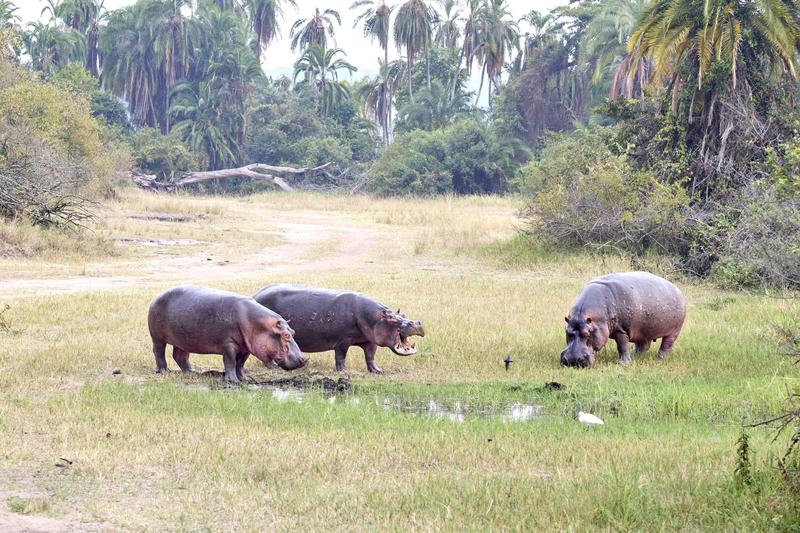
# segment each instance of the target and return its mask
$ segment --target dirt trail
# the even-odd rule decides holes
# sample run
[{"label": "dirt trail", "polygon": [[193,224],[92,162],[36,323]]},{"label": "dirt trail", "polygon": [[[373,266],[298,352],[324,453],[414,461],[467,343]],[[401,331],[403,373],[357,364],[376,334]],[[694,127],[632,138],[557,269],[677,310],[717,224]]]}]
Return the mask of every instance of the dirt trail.
[{"label": "dirt trail", "polygon": [[[367,228],[348,224],[327,215],[312,213],[281,215],[281,220],[270,224],[285,243],[266,247],[253,254],[242,256],[231,246],[222,258],[219,251],[170,258],[150,257],[139,262],[119,264],[118,269],[127,271],[134,267],[136,274],[100,276],[76,276],[56,278],[33,279],[24,277],[0,280],[0,298],[9,298],[94,291],[105,291],[166,281],[201,283],[210,281],[257,275],[265,275],[282,271],[294,271],[325,270],[345,267],[366,257],[375,238],[375,232]],[[334,243],[335,251],[315,254],[315,247]],[[98,262],[96,266],[108,266]]]}]

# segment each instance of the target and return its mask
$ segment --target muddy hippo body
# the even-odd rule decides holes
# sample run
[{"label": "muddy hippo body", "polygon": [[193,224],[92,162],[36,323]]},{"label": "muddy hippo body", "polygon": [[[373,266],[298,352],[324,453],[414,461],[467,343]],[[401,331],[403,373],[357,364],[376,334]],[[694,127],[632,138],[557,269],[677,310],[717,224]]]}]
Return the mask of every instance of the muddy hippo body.
[{"label": "muddy hippo body", "polygon": [[646,272],[628,272],[605,275],[592,281],[584,288],[566,318],[566,329],[567,347],[561,354],[561,363],[566,366],[590,366],[594,364],[596,354],[607,342],[609,338],[614,339],[617,345],[621,364],[630,362],[628,347],[630,342],[635,343],[637,353],[645,353],[656,339],[662,339],[658,357],[664,359],[680,332],[685,318],[685,300],[680,290],[672,283],[662,278]]},{"label": "muddy hippo body", "polygon": [[166,344],[171,344],[173,348],[173,358],[183,371],[191,371],[189,360],[190,353],[223,355],[226,381],[237,383],[244,378],[243,366],[251,353],[264,362],[274,361],[279,367],[289,370],[304,366],[306,360],[293,338],[293,332],[284,319],[274,312],[262,306],[250,298],[233,293],[194,286],[182,286],[162,292],[151,303],[148,315],[148,325],[153,344],[157,373],[168,370],[165,355]]},{"label": "muddy hippo body", "polygon": [[367,368],[370,372],[379,373],[383,372],[375,363],[375,353],[379,346],[390,348],[397,355],[407,356],[416,352],[415,346],[407,341],[409,335],[424,336],[422,322],[412,321],[374,300],[360,293],[325,289],[301,285],[273,284],[262,289],[253,296],[257,302],[281,314],[295,331],[295,340],[302,351],[309,352],[335,351],[336,370],[344,371],[347,352],[350,346],[359,346],[364,351]]}]

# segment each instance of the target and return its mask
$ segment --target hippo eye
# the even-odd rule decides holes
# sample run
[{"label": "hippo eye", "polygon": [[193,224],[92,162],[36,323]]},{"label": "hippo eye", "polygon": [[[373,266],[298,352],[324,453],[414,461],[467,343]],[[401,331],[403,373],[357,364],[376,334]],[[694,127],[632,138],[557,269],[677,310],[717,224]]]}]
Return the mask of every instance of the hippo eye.
[{"label": "hippo eye", "polygon": [[590,332],[587,330],[585,330],[581,332],[580,336],[584,338],[588,338],[590,336]]}]

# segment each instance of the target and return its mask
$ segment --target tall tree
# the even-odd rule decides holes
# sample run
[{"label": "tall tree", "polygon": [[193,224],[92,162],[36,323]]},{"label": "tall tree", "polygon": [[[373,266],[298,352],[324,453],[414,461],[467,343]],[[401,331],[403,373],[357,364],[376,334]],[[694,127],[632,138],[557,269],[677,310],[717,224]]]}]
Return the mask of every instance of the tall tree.
[{"label": "tall tree", "polygon": [[316,8],[313,17],[298,19],[293,25],[290,31],[291,45],[292,52],[297,48],[304,50],[312,44],[317,44],[323,49],[327,48],[327,38],[334,39],[334,20],[341,26],[341,18],[339,13],[332,9],[326,9],[321,12],[319,8]]},{"label": "tall tree", "polygon": [[104,60],[101,81],[106,88],[129,103],[133,115],[140,124],[161,128],[162,132],[169,131],[169,94],[178,81],[188,76],[191,62],[191,54],[199,48],[200,36],[196,20],[189,16],[192,0],[141,0],[128,7],[110,13],[107,29],[101,34],[100,47]]},{"label": "tall tree", "polygon": [[460,7],[457,0],[440,0],[442,7],[442,17],[437,20],[434,41],[440,46],[449,50],[455,49],[459,44],[461,33],[460,23],[462,19]]},{"label": "tall tree", "polygon": [[[603,86],[610,82],[608,96],[613,99],[620,96],[631,97],[641,97],[649,75],[649,61],[634,62],[627,52],[627,43],[636,26],[643,11],[647,4],[646,0],[606,0],[599,7],[597,12],[587,25],[580,51],[579,63],[593,72],[592,77],[593,84]],[[635,64],[640,67],[635,73],[630,70]]]},{"label": "tall tree", "polygon": [[15,14],[18,9],[11,0],[0,0],[0,27],[4,27],[9,26],[19,21],[19,16]]},{"label": "tall tree", "polygon": [[658,0],[648,6],[641,17],[639,25],[630,38],[628,48],[637,62],[649,57],[653,62],[653,82],[657,83],[667,77],[675,78],[680,75],[679,66],[688,65],[696,71],[697,84],[700,88],[712,63],[723,59],[730,64],[730,84],[736,87],[738,66],[746,54],[754,54],[765,61],[765,67],[779,75],[788,74],[795,78],[800,38],[800,13],[794,0]]},{"label": "tall tree", "polygon": [[239,148],[244,142],[246,131],[246,111],[253,83],[264,77],[258,59],[251,53],[250,42],[252,34],[246,20],[233,10],[222,10],[210,3],[200,4],[195,16],[199,39],[192,54],[188,79],[177,84],[170,94],[169,116],[176,121],[173,129],[200,157],[206,168],[214,170],[241,162]]},{"label": "tall tree", "polygon": [[[415,59],[420,52],[424,53],[427,61],[432,39],[432,33],[434,21],[436,16],[434,10],[423,0],[408,0],[401,5],[395,18],[394,31],[394,41],[399,50],[405,49],[407,59],[409,100],[413,100],[412,75]],[[430,78],[428,74],[428,86],[430,86]]]},{"label": "tall tree", "polygon": [[102,23],[108,18],[108,13],[104,7],[104,0],[63,0],[54,6],[54,15],[68,26],[84,36],[86,45],[86,52],[84,66],[93,76],[99,77],[99,42]]},{"label": "tall tree", "polygon": [[[283,15],[282,4],[283,0],[243,0],[248,14],[252,29],[258,38],[253,42],[253,47],[256,57],[261,58],[263,51],[279,34],[279,20]],[[296,6],[295,0],[285,0],[289,5]]]},{"label": "tall tree", "polygon": [[393,78],[388,71],[391,65],[388,60],[388,49],[390,34],[391,15],[394,8],[386,4],[384,0],[359,0],[350,5],[351,10],[366,7],[365,11],[358,15],[354,23],[354,28],[361,22],[364,36],[373,40],[377,38],[380,46],[384,52],[384,59],[381,65],[381,79],[376,80],[368,92],[371,96],[367,101],[381,105],[380,109],[375,110],[374,115],[382,129],[384,142],[389,143],[390,132],[392,97],[394,87]]},{"label": "tall tree", "polygon": [[28,29],[23,35],[23,43],[29,56],[34,69],[50,74],[72,62],[81,61],[85,54],[85,42],[83,36],[72,28],[61,28],[52,23],[44,24],[40,22],[28,23]]},{"label": "tall tree", "polygon": [[475,106],[480,96],[485,74],[488,81],[489,104],[490,110],[492,103],[492,83],[496,88],[500,86],[502,72],[507,60],[510,56],[510,48],[517,46],[518,40],[518,31],[516,22],[512,18],[505,0],[487,0],[479,23],[480,30],[478,34],[480,38],[480,45],[476,51],[477,59],[482,65],[481,81],[476,95]]},{"label": "tall tree", "polygon": [[338,48],[330,49],[323,49],[319,44],[311,44],[295,64],[293,78],[296,82],[298,75],[303,74],[305,78],[299,83],[312,84],[317,88],[319,95],[319,110],[322,115],[329,115],[338,101],[350,97],[349,89],[338,80],[338,70],[346,70],[353,73],[358,69],[342,58],[335,58],[340,54],[345,55],[343,50]]},{"label": "tall tree", "polygon": [[381,63],[381,75],[365,82],[360,85],[356,96],[359,102],[362,114],[367,118],[374,119],[381,128],[384,142],[388,144],[391,140],[392,124],[392,109],[394,94],[403,82],[406,71],[406,66],[402,60],[396,60],[387,65]]}]

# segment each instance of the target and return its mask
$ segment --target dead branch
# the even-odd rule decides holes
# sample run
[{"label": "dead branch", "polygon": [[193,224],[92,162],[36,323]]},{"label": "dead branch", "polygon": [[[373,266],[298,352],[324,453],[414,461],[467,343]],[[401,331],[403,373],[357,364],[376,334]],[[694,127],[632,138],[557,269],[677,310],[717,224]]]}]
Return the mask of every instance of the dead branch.
[{"label": "dead branch", "polygon": [[287,174],[302,174],[320,171],[327,172],[323,170],[332,164],[330,162],[316,167],[307,167],[301,168],[269,165],[261,163],[254,163],[242,167],[209,171],[192,171],[183,173],[176,177],[172,176],[169,181],[163,182],[158,181],[157,176],[131,172],[131,179],[142,188],[157,191],[171,191],[184,185],[222,178],[243,177],[258,180],[270,181],[285,191],[294,191],[293,187],[281,177],[264,171]]}]

